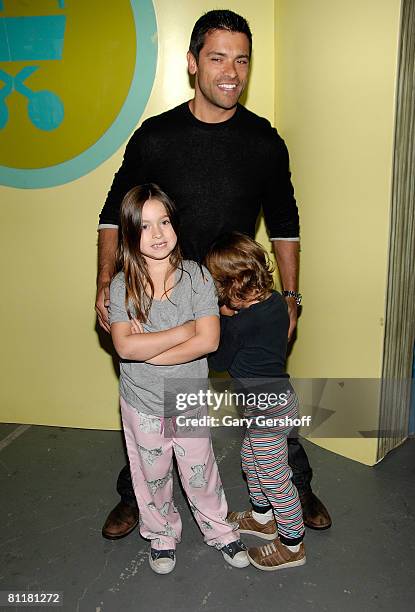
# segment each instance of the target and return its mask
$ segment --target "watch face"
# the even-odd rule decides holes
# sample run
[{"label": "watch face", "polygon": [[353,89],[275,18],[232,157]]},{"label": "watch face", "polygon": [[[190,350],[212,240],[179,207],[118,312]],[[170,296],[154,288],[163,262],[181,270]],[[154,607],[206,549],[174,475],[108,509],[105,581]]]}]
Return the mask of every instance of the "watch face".
[{"label": "watch face", "polygon": [[301,304],[302,296],[301,294],[295,291],[289,290],[282,292],[285,297],[291,297],[295,298],[297,305],[299,305]]}]

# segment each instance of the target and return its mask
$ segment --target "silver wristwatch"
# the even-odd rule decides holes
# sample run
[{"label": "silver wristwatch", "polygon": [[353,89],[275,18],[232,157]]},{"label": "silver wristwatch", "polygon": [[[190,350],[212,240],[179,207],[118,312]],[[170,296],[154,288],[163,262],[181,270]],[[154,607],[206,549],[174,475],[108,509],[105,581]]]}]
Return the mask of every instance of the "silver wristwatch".
[{"label": "silver wristwatch", "polygon": [[301,305],[302,297],[303,296],[299,293],[295,291],[291,290],[285,290],[281,292],[284,296],[285,297],[294,297],[297,305]]}]

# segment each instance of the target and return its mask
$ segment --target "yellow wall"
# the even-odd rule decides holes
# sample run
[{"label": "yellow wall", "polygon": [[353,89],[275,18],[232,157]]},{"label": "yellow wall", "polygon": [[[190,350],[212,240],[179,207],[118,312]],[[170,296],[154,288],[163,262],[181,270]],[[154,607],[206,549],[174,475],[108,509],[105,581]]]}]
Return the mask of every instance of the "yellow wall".
[{"label": "yellow wall", "polygon": [[[226,6],[248,17],[254,34],[254,56],[246,106],[275,122],[290,149],[293,177],[300,208],[302,231],[301,287],[305,306],[299,325],[299,333],[290,362],[290,372],[297,377],[337,378],[345,387],[329,380],[303,384],[305,407],[309,409],[317,392],[321,408],[337,408],[331,424],[338,429],[351,413],[349,407],[361,388],[344,377],[379,378],[381,369],[386,278],[397,47],[400,0],[312,0],[261,0],[260,4],[242,0],[228,0]],[[116,377],[111,354],[100,346],[93,309],[96,266],[96,221],[113,175],[122,159],[123,147],[93,173],[58,188],[32,190],[1,188],[1,233],[3,296],[1,301],[2,355],[1,419],[5,421],[96,428],[119,428]],[[185,55],[192,26],[200,13],[218,6],[217,2],[155,0],[159,37],[159,62],[153,91],[142,119],[174,106],[192,95],[186,71]],[[325,446],[366,463],[374,463],[376,439],[358,444],[357,439],[333,440],[325,427],[316,432]],[[364,390],[364,400],[353,404],[355,419],[362,412],[367,429],[378,419],[378,388],[375,383]]]},{"label": "yellow wall", "polygon": [[[96,428],[119,428],[117,392],[118,384],[110,354],[101,348],[95,329],[95,318],[93,310],[96,268],[96,229],[98,216],[113,176],[122,159],[123,147],[94,172],[73,182],[56,188],[33,190],[1,188],[1,256],[2,298],[0,307],[2,352],[1,421]],[[165,110],[192,96],[186,70],[186,53],[191,30],[195,21],[203,12],[218,7],[217,2],[205,0],[196,3],[188,1],[155,0],[159,37],[159,63],[153,91],[142,119]],[[228,0],[226,6],[246,16],[253,29],[255,46],[252,77],[246,104],[256,112],[272,120],[274,112],[274,0],[261,0],[261,10],[247,0]]]},{"label": "yellow wall", "polygon": [[[336,378],[325,383],[330,392],[320,405],[337,411],[324,428],[313,433],[324,438],[340,431],[345,418],[359,413],[376,428],[378,415],[379,385],[368,381],[366,394],[362,397],[360,384],[346,378],[379,378],[381,374],[383,342],[394,120],[394,105],[400,8],[400,0],[312,0],[276,0],[276,123],[289,145],[291,163],[301,218],[301,289],[304,296],[304,310],[298,326],[299,334],[290,362],[290,374],[300,377]],[[320,442],[328,448],[370,464],[375,462],[376,440],[339,439],[327,438]],[[341,388],[341,394],[332,391]]]}]

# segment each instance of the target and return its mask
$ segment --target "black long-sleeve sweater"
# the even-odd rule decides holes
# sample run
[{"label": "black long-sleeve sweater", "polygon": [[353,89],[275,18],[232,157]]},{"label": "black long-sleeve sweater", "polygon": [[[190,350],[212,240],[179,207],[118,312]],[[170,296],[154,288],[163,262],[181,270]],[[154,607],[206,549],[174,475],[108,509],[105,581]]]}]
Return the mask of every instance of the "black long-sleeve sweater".
[{"label": "black long-sleeve sweater", "polygon": [[158,184],[177,204],[180,223],[180,241],[185,258],[201,261],[213,241],[224,232],[239,231],[254,237],[257,218],[262,205],[269,234],[274,238],[294,238],[299,236],[298,213],[290,177],[288,152],[284,142],[268,121],[238,105],[235,113],[229,120],[216,124],[201,122],[190,111],[187,102],[169,111],[145,121],[133,135],[127,145],[122,165],[115,176],[100,217],[100,225],[118,225],[120,205],[124,195],[133,186],[150,182]]}]

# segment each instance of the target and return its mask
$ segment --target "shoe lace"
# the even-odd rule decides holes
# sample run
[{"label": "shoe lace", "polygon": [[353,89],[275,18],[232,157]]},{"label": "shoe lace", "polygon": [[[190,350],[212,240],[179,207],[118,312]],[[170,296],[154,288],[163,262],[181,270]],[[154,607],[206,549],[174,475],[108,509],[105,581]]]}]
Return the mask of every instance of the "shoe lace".
[{"label": "shoe lace", "polygon": [[240,520],[246,518],[250,518],[251,516],[251,511],[249,510],[245,511],[237,512],[236,515],[236,520]]},{"label": "shoe lace", "polygon": [[240,540],[235,540],[237,541],[231,542],[231,543],[224,546],[223,546],[221,550],[227,554],[232,558],[237,554],[240,552],[248,550],[244,543]]},{"label": "shoe lace", "polygon": [[271,544],[267,544],[262,547],[261,548],[261,553],[263,557],[272,555],[272,554],[277,552],[277,550],[274,542],[269,543]]},{"label": "shoe lace", "polygon": [[155,560],[162,558],[169,558],[173,561],[175,556],[175,551],[171,549],[165,550],[160,550],[152,549],[151,551],[151,555],[154,561]]}]

